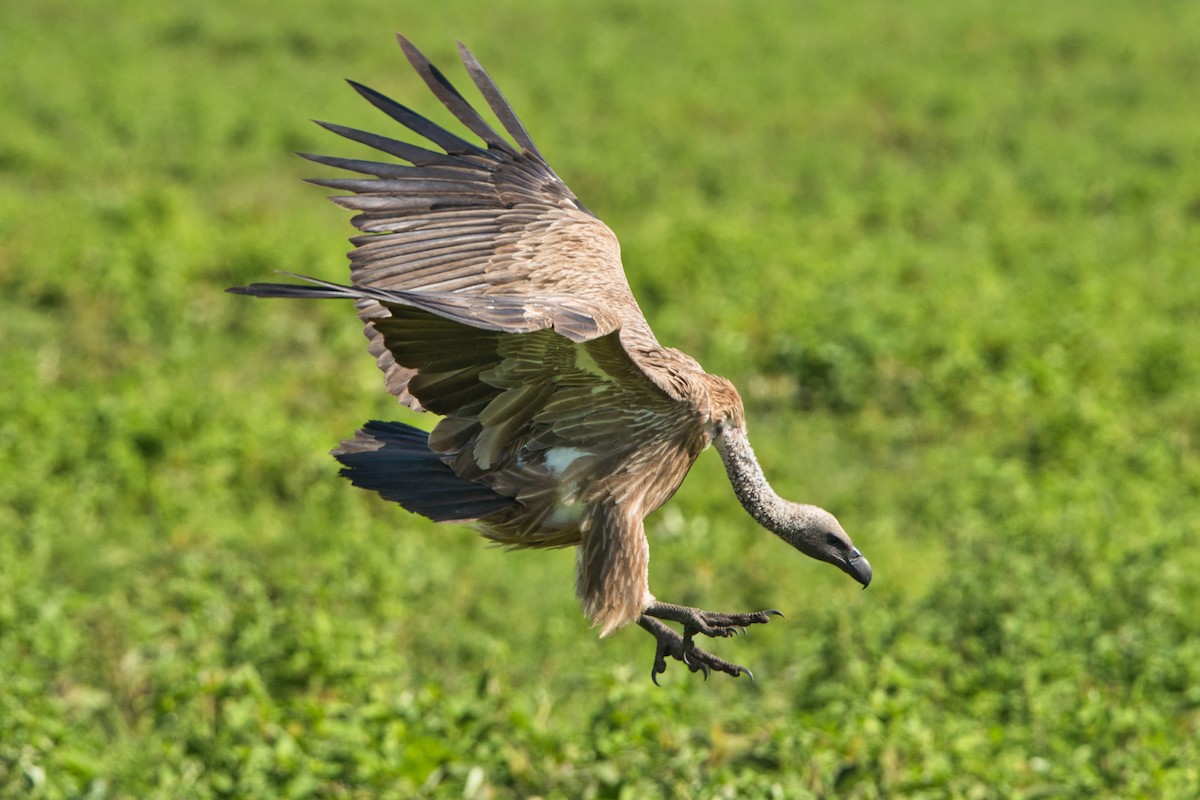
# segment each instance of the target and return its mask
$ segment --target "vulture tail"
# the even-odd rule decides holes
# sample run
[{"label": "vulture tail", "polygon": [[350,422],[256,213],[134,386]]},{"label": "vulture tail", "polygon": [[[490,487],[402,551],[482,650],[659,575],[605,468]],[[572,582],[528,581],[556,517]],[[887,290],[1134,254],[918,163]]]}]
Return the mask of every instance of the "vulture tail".
[{"label": "vulture tail", "polygon": [[331,453],[344,466],[340,473],[356,486],[378,492],[384,498],[435,521],[466,521],[475,520],[511,506],[515,500],[498,494],[485,485],[458,476],[428,445],[428,434],[416,428],[396,422],[369,421],[357,434],[355,438],[344,442]]}]

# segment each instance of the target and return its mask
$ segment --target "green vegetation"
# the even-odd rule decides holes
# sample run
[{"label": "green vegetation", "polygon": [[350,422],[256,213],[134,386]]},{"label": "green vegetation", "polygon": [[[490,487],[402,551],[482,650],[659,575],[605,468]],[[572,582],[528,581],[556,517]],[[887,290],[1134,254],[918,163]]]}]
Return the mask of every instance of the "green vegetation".
[{"label": "green vegetation", "polygon": [[[0,797],[33,798],[1198,797],[1200,784],[1200,5],[1186,2],[741,3],[355,2],[176,4],[46,0],[7,8],[0,43]],[[463,528],[433,526],[340,481],[326,451],[368,418],[414,419],[387,397],[347,305],[251,301],[220,290],[286,269],[341,279],[347,217],[298,178],[321,172],[289,151],[361,153],[307,122],[310,117],[383,130],[388,123],[339,81],[352,76],[429,112],[435,105],[389,37],[402,28],[457,80],[452,41],[463,38],[492,72],[559,173],[621,236],[631,281],[659,335],[741,386],[757,450],[780,493],[833,509],[876,567],[870,591],[788,550],[742,513],[710,453],[669,506],[650,520],[653,586],[661,598],[731,610],[778,606],[788,617],[713,650],[754,669],[758,682],[693,676],[675,666],[653,687],[650,637],[632,629],[598,642],[574,605],[572,552],[501,554]]]}]

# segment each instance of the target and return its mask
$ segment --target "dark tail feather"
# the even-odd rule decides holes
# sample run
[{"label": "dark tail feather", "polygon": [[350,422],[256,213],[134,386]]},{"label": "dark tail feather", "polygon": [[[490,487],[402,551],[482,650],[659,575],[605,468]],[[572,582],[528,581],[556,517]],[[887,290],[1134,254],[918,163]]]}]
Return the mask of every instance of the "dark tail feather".
[{"label": "dark tail feather", "polygon": [[406,509],[437,521],[465,521],[474,520],[511,506],[514,500],[496,493],[485,485],[459,477],[428,446],[428,434],[414,427],[394,422],[369,421],[354,439],[343,442],[332,454],[345,466],[339,473],[357,486],[378,492],[385,499],[399,503]]}]

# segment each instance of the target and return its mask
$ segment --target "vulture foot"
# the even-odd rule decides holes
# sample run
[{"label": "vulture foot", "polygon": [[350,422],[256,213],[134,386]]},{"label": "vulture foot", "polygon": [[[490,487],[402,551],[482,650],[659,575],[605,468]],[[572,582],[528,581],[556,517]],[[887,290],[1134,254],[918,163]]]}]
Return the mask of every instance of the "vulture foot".
[{"label": "vulture foot", "polygon": [[[715,670],[736,677],[745,672],[753,681],[753,674],[745,667],[727,661],[695,646],[693,636],[698,633],[713,637],[728,637],[743,633],[747,625],[767,623],[773,615],[783,616],[780,611],[772,610],[735,614],[703,611],[695,608],[656,602],[646,608],[639,620],[639,625],[656,637],[658,644],[652,671],[652,679],[657,686],[657,676],[666,671],[666,657],[670,656],[681,662],[693,672],[702,672],[706,680],[710,671]],[[663,624],[660,618],[682,623],[684,627],[682,635]]]}]

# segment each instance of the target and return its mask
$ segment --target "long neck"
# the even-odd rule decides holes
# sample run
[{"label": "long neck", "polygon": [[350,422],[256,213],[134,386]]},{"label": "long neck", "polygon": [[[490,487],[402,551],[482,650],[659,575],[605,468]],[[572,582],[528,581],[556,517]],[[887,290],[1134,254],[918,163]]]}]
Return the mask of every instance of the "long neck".
[{"label": "long neck", "polygon": [[741,504],[757,522],[806,555],[833,564],[865,586],[871,582],[871,568],[832,514],[816,506],[790,502],[779,497],[768,484],[749,444],[743,427],[726,424],[718,428],[714,437],[714,443],[721,455],[730,481]]},{"label": "long neck", "polygon": [[778,496],[768,483],[742,428],[727,425],[720,430],[714,440],[714,444],[721,456],[728,476],[737,497],[745,509],[760,525],[782,536],[787,523],[789,503]]}]

